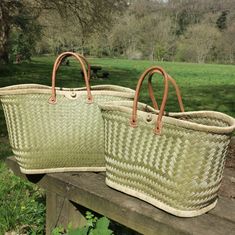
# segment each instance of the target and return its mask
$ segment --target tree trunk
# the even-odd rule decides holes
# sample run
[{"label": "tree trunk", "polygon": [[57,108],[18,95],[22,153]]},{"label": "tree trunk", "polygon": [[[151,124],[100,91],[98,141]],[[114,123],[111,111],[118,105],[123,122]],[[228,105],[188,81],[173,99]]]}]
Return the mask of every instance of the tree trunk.
[{"label": "tree trunk", "polygon": [[84,57],[84,53],[85,41],[82,35],[81,44],[81,53]]},{"label": "tree trunk", "polygon": [[234,62],[234,53],[232,48],[230,49],[229,58],[230,64],[233,64]]},{"label": "tree trunk", "polygon": [[150,57],[151,55],[151,60],[154,61],[155,57],[155,47],[153,45],[151,48],[151,53]]},{"label": "tree trunk", "polygon": [[4,18],[5,14],[4,9],[2,5],[0,5],[0,62],[2,62],[9,63],[9,59],[8,44],[9,38],[10,28],[6,21],[5,16]]}]

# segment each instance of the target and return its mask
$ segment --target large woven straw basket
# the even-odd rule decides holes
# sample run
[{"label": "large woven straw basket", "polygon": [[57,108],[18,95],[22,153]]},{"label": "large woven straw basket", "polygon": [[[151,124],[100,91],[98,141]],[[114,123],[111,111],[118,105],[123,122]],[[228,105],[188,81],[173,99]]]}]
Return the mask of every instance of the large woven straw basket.
[{"label": "large woven straw basket", "polygon": [[[53,68],[52,81],[52,87],[35,84],[28,84],[5,87],[0,89],[0,99],[2,103],[12,149],[20,166],[21,171],[29,174],[54,172],[75,171],[77,170],[82,171],[86,170],[91,171],[101,171],[105,170],[104,150],[104,127],[101,112],[98,105],[108,101],[134,100],[134,91],[128,88],[110,85],[89,86],[89,68],[87,73],[83,58],[76,53],[67,52],[60,55],[56,60]],[[55,87],[56,71],[64,56],[74,56],[80,63],[83,71],[86,87],[72,89]]]},{"label": "large woven straw basket", "polygon": [[[146,201],[157,207],[177,216],[186,217],[196,216],[204,213],[211,209],[216,205],[217,195],[221,182],[227,148],[230,141],[232,132],[235,130],[235,120],[231,117],[222,113],[210,111],[200,111],[190,112],[168,113],[164,113],[168,91],[168,82],[172,80],[160,67],[151,67],[142,74],[137,86],[134,102],[128,101],[119,101],[108,104],[101,105],[102,113],[105,125],[106,184],[111,187]],[[152,77],[153,73],[161,73],[164,77],[165,90],[160,110],[159,111],[137,102],[142,82],[146,76]],[[178,90],[178,97],[181,104],[181,110],[184,111]]]}]

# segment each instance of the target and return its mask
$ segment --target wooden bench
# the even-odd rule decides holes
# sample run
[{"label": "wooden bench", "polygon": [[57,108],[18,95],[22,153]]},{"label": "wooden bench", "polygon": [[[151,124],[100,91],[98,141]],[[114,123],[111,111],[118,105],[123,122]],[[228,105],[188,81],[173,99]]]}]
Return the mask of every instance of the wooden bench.
[{"label": "wooden bench", "polygon": [[145,202],[122,193],[108,187],[105,183],[105,173],[90,173],[86,172],[66,173],[57,173],[41,175],[26,175],[21,173],[18,165],[14,157],[10,157],[6,161],[9,168],[17,175],[36,184],[40,187],[46,190],[46,234],[50,234],[51,230],[56,226],[61,225],[66,226],[71,222],[74,226],[83,225],[85,221],[82,211],[84,207],[103,215],[142,234],[151,235],[169,235],[188,234],[211,235],[230,235],[235,234],[235,172],[233,168],[226,168],[218,202],[215,208],[208,213],[194,218],[179,218],[171,215]]},{"label": "wooden bench", "polygon": [[[108,79],[109,75],[109,72],[107,71],[102,70],[102,67],[101,66],[93,65],[92,65],[90,66],[91,70],[91,79]],[[83,71],[81,71],[82,76],[84,76]]]},{"label": "wooden bench", "polygon": [[101,71],[102,69],[102,67],[100,66],[92,65],[90,66],[92,73],[91,74],[91,78],[96,79],[98,78],[98,71]]}]

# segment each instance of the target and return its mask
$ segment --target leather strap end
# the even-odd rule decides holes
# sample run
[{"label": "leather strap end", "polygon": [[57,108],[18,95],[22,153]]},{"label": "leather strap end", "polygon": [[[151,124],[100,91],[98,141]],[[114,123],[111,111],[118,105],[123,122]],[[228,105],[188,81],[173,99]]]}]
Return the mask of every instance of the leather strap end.
[{"label": "leather strap end", "polygon": [[51,104],[56,104],[57,102],[56,98],[51,96],[48,101],[50,105]]},{"label": "leather strap end", "polygon": [[134,128],[135,128],[139,125],[137,125],[137,121],[136,121],[132,119],[130,121],[130,126]]},{"label": "leather strap end", "polygon": [[157,123],[157,125],[154,130],[154,134],[159,135],[161,135],[162,127],[162,122],[158,122],[160,123]]},{"label": "leather strap end", "polygon": [[90,96],[87,100],[88,105],[89,104],[92,104],[93,102],[93,98],[91,97]]}]

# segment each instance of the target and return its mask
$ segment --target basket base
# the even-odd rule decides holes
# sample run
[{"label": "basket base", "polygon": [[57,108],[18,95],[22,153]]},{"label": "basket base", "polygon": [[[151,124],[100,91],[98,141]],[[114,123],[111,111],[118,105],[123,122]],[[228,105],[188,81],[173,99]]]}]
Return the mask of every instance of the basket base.
[{"label": "basket base", "polygon": [[60,168],[56,168],[38,169],[25,169],[21,167],[20,168],[21,172],[25,174],[37,174],[54,173],[71,172],[79,171],[82,172],[88,171],[93,172],[99,172],[104,171],[107,169],[104,167],[72,167]]},{"label": "basket base", "polygon": [[193,217],[201,215],[205,213],[214,208],[217,202],[217,198],[214,202],[207,206],[203,208],[196,210],[187,211],[176,209],[165,204],[149,196],[131,189],[122,185],[115,183],[106,178],[106,184],[112,188],[130,195],[140,199],[149,203],[160,209],[161,209],[169,213],[179,217]]}]

